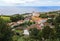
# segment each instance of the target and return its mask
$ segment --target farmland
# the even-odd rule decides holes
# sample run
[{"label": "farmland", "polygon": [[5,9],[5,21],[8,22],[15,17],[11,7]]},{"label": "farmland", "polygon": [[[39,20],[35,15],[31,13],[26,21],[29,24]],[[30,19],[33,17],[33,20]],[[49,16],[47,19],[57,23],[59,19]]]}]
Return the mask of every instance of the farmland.
[{"label": "farmland", "polygon": [[11,21],[9,16],[2,16],[0,17],[4,19],[3,20],[7,21]]}]

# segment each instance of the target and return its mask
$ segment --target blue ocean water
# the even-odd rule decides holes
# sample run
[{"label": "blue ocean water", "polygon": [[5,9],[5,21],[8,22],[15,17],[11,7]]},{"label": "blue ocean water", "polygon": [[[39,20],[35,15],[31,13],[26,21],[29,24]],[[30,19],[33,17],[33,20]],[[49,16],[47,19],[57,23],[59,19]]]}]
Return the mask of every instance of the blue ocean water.
[{"label": "blue ocean water", "polygon": [[20,14],[26,13],[30,13],[34,11],[37,12],[44,12],[55,11],[60,10],[60,6],[0,6],[0,15],[1,13],[5,15],[10,15],[19,13]]}]

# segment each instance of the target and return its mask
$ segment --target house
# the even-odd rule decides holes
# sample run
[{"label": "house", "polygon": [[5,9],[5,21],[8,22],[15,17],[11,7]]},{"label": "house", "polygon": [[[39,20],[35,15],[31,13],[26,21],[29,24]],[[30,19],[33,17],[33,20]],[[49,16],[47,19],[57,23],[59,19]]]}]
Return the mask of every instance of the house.
[{"label": "house", "polygon": [[49,18],[47,19],[51,19],[53,18]]},{"label": "house", "polygon": [[29,33],[28,29],[24,29],[23,35],[24,34],[25,35],[29,35]]},{"label": "house", "polygon": [[37,17],[41,14],[38,12],[34,12],[33,11],[32,16],[37,16]]},{"label": "house", "polygon": [[26,18],[25,17],[24,22],[28,22],[30,19],[31,18]]},{"label": "house", "polygon": [[26,13],[25,12],[24,17],[27,17],[32,16],[32,13]]},{"label": "house", "polygon": [[23,22],[23,20],[19,20],[18,22],[17,20],[17,24],[22,24]]},{"label": "house", "polygon": [[13,27],[18,25],[15,21],[11,26],[12,29]]},{"label": "house", "polygon": [[40,23],[44,23],[49,19],[45,18],[42,18],[34,16],[32,16],[32,19],[35,23],[40,24]]},{"label": "house", "polygon": [[27,29],[36,28],[40,30],[42,29],[42,26],[39,24],[34,24],[28,27],[30,28]]},{"label": "house", "polygon": [[12,25],[16,22],[12,22],[7,24],[7,25],[11,26]]}]

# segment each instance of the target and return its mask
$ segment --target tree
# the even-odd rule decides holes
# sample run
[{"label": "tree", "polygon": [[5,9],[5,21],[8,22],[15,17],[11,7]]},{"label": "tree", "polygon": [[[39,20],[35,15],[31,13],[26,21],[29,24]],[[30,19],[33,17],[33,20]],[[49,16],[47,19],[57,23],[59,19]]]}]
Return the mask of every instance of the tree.
[{"label": "tree", "polygon": [[29,21],[25,22],[19,25],[22,26],[27,26],[25,25],[29,26],[33,24],[35,24],[35,22],[32,22]]},{"label": "tree", "polygon": [[48,23],[52,23],[53,21],[53,19],[48,19],[47,21]]},{"label": "tree", "polygon": [[60,15],[56,17],[55,22],[55,26],[57,37],[58,38],[60,38]]},{"label": "tree", "polygon": [[17,14],[12,16],[11,15],[10,20],[13,22],[15,22],[19,20],[24,20],[24,16],[22,15]]},{"label": "tree", "polygon": [[7,24],[7,22],[5,22],[1,17],[0,19],[0,41],[13,41],[12,38],[13,34],[10,28]]},{"label": "tree", "polygon": [[54,39],[55,34],[55,30],[54,29],[49,27],[50,26],[45,26],[43,30],[42,28],[43,36],[44,40],[49,39]]},{"label": "tree", "polygon": [[40,41],[44,41],[41,39],[43,38],[43,34],[42,30],[39,30],[38,36],[38,40]]},{"label": "tree", "polygon": [[46,21],[52,25],[54,25],[54,21],[55,23],[54,19],[49,19]]},{"label": "tree", "polygon": [[58,17],[57,15],[54,21],[54,24],[56,33],[56,37],[54,38],[59,39],[59,41],[60,41],[60,16],[59,14]]},{"label": "tree", "polygon": [[33,41],[37,40],[35,41],[40,40],[41,40],[41,34],[40,30],[37,29],[37,28],[34,28],[30,29],[30,37]]},{"label": "tree", "polygon": [[60,38],[60,26],[58,25],[55,26],[57,38]]},{"label": "tree", "polygon": [[40,14],[39,18],[40,17],[43,18],[47,18],[48,17],[47,14]]},{"label": "tree", "polygon": [[60,24],[60,15],[56,17],[55,22],[58,24]]}]

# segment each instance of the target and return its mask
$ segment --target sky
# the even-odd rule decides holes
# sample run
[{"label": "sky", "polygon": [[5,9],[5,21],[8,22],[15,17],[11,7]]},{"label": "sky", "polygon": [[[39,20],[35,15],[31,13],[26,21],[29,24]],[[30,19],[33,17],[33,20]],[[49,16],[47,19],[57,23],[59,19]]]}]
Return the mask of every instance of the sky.
[{"label": "sky", "polygon": [[60,0],[0,0],[0,6],[60,6]]},{"label": "sky", "polygon": [[[50,10],[58,10],[59,9],[60,10],[60,0],[0,0],[0,14],[4,14],[4,15],[7,14],[7,15],[10,15],[10,14],[25,13],[27,12],[37,11],[38,12],[39,11],[40,12],[40,11],[50,11]],[[48,7],[44,8],[44,7],[40,7],[40,6],[59,6],[59,7],[53,7],[51,8],[50,7],[48,8]],[[27,6],[27,7],[24,7],[24,6]],[[29,7],[30,5],[31,7]],[[23,6],[21,7],[21,6]],[[37,7],[36,6],[37,6]],[[36,7],[36,8],[35,7]]]}]

